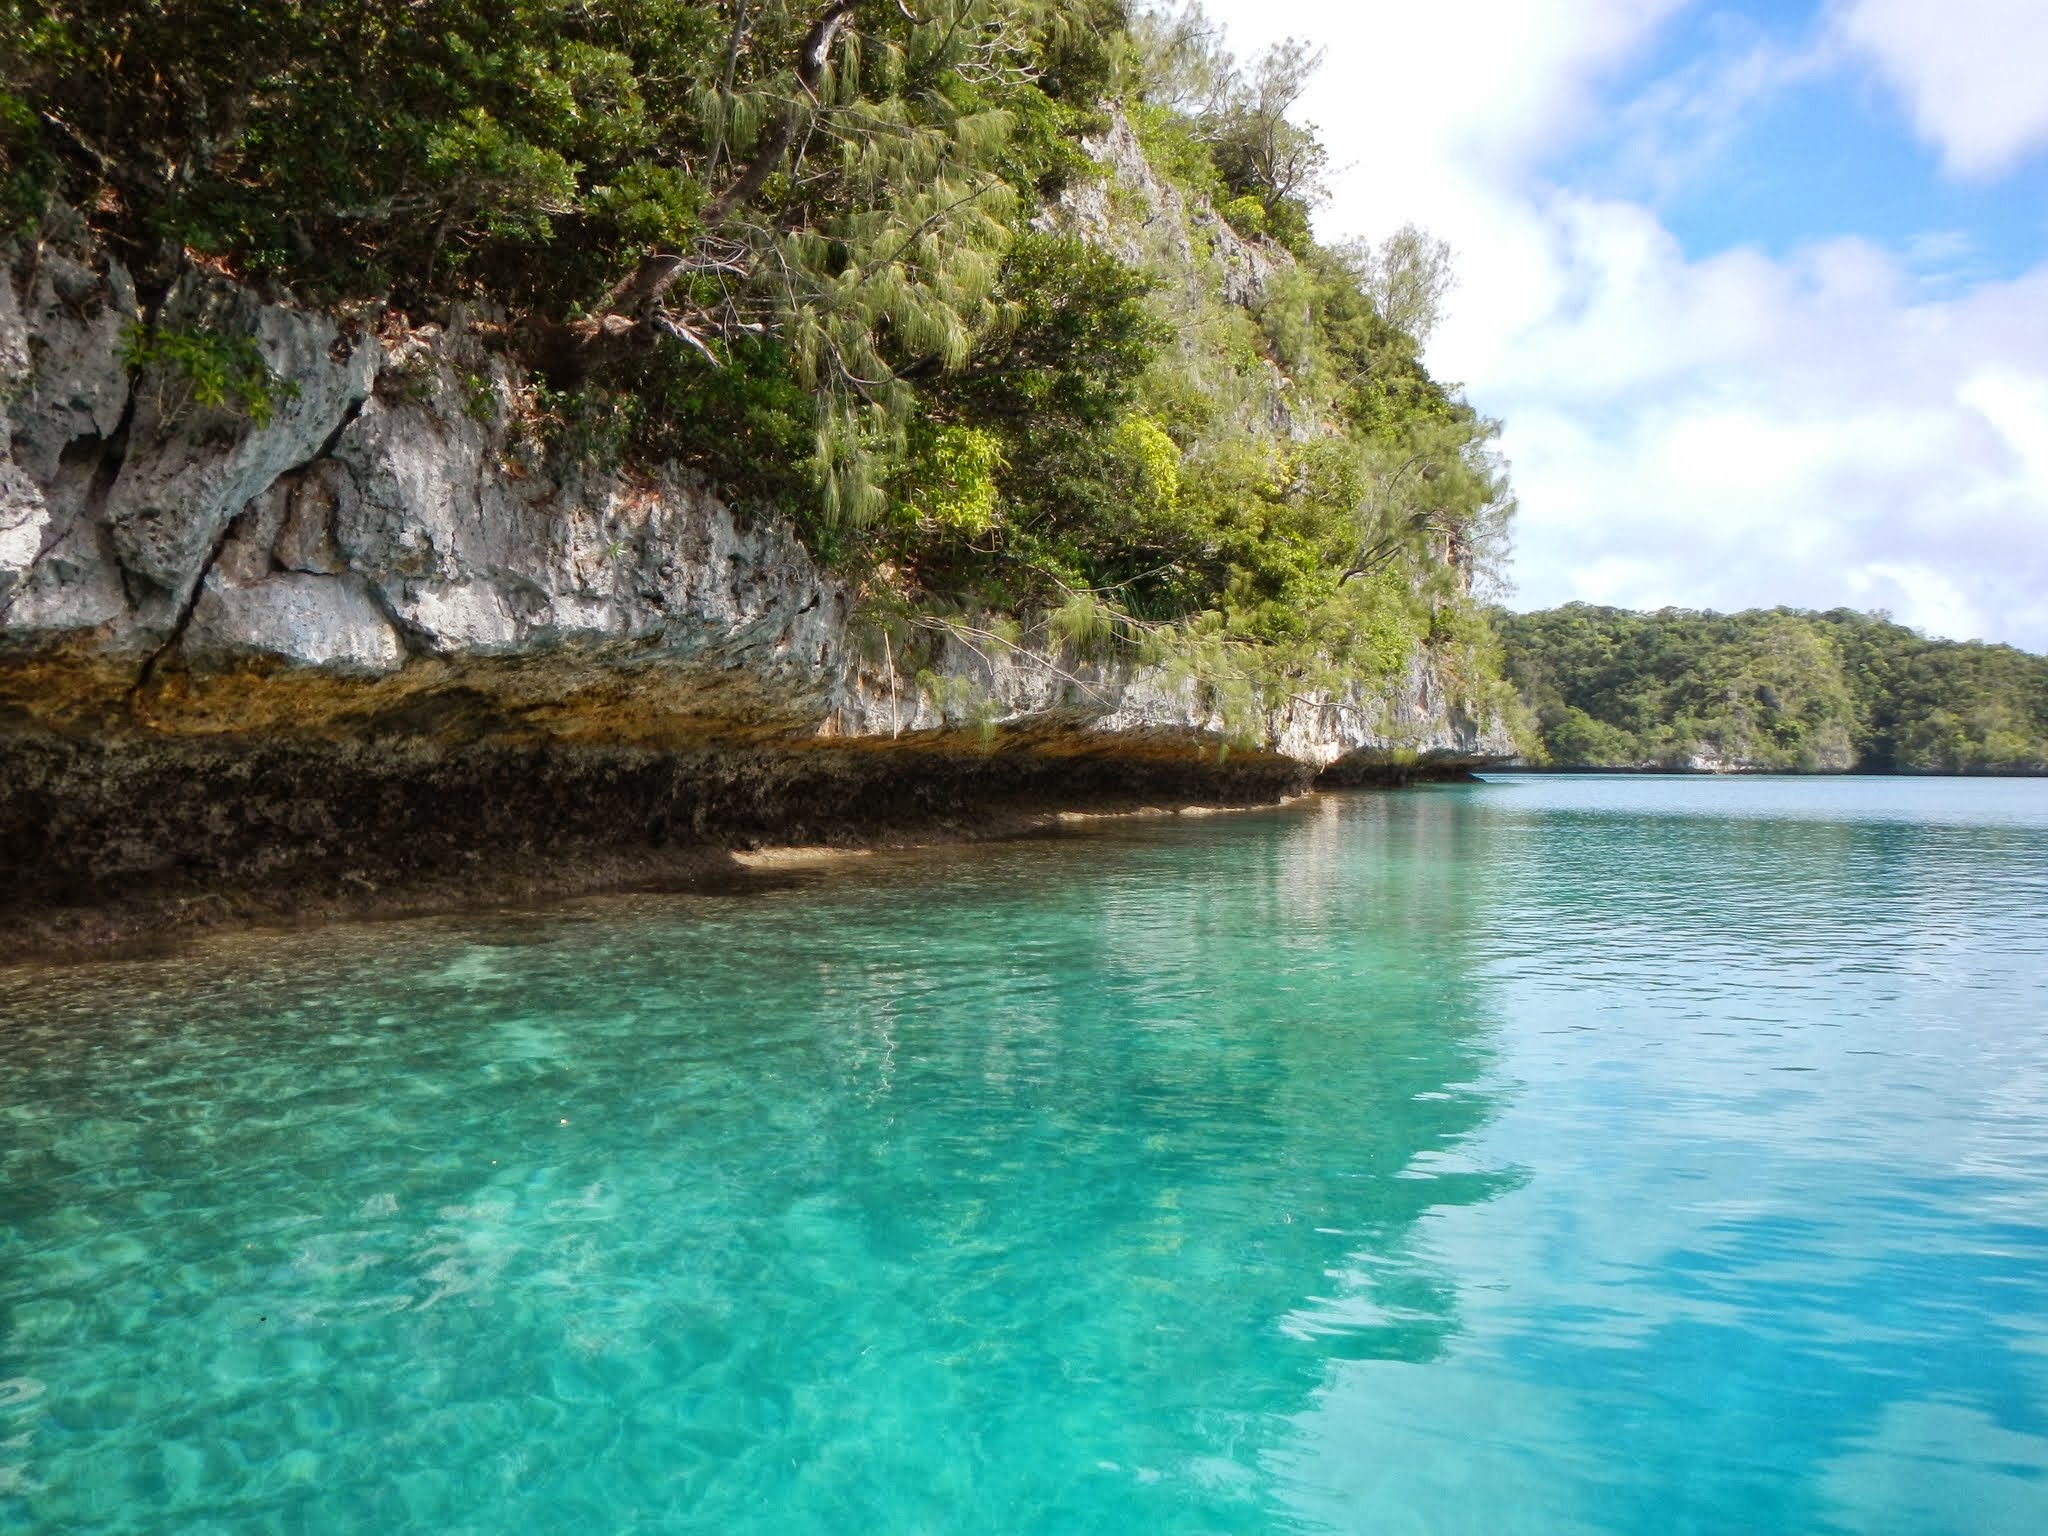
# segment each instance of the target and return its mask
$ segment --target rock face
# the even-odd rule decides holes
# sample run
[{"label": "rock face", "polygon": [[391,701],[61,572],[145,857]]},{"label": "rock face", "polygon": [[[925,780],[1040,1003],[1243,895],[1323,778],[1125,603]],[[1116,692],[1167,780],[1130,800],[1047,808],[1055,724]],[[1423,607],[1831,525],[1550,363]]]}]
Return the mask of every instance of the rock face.
[{"label": "rock face", "polygon": [[1114,113],[1100,136],[1086,142],[1086,149],[1104,172],[1102,178],[1072,184],[1039,221],[1044,228],[1071,230],[1100,245],[1128,264],[1145,270],[1186,273],[1186,301],[1194,306],[1207,297],[1249,309],[1263,301],[1276,274],[1295,265],[1287,251],[1244,239],[1207,202],[1190,198],[1154,170],[1132,125],[1121,113]]},{"label": "rock face", "polygon": [[162,300],[158,326],[252,340],[281,386],[269,401],[209,403],[175,362],[130,368],[137,291],[119,263],[60,230],[0,261],[0,848],[13,904],[41,909],[262,888],[288,909],[290,889],[374,887],[513,853],[851,835],[1082,799],[1262,800],[1315,780],[1458,771],[1512,754],[1497,728],[1454,710],[1425,664],[1382,697],[1300,702],[1232,731],[1198,686],[1159,669],[1065,662],[968,630],[927,633],[916,656],[859,615],[852,594],[813,562],[782,515],[732,506],[683,471],[640,476],[555,471],[517,413],[522,379],[472,319],[417,330],[375,313],[335,316],[273,303],[224,278],[192,272]]}]

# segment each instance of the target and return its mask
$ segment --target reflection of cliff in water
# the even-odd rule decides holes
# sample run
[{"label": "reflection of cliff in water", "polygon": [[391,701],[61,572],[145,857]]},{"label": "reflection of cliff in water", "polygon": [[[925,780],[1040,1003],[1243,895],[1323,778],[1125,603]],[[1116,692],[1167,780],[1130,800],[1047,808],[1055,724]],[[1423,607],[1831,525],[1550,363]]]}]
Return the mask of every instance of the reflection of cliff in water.
[{"label": "reflection of cliff in water", "polygon": [[[1340,1359],[1434,1359],[1459,1324],[1453,1278],[1416,1239],[1430,1211],[1490,1199],[1512,1176],[1463,1166],[1456,1149],[1490,1113],[1485,1007],[1468,953],[1488,895],[1471,877],[1467,797],[1455,794],[1341,797],[1284,817],[1107,834],[1072,847],[998,856],[956,879],[957,901],[934,939],[963,974],[936,977],[895,949],[886,891],[874,904],[872,933],[821,964],[835,1011],[893,1033],[892,1094],[917,1094],[916,1074],[942,1074],[982,1129],[972,1157],[917,1198],[866,1213],[910,1252],[940,1254],[967,1235],[989,1258],[959,1279],[959,1346],[1019,1382],[1084,1381],[1110,1417],[1148,1428],[1157,1465],[1184,1459],[1197,1447],[1249,1469]],[[903,1128],[862,1114],[863,1151],[880,1163],[899,1155]],[[1025,1393],[990,1402],[1022,1438],[1044,1434]],[[989,1011],[969,1025],[920,988],[966,989]],[[1040,1313],[1049,1296],[1067,1312],[1053,1328]]]}]

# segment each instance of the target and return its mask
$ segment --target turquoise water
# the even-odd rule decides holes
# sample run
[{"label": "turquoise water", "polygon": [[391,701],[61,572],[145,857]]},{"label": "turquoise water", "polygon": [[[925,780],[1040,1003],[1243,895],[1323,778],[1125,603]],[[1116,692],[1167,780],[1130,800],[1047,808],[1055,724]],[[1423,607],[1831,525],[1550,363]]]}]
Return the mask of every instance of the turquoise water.
[{"label": "turquoise water", "polygon": [[608,900],[537,913],[208,942],[172,957],[0,975],[0,1529],[58,1532],[1547,1532],[2048,1531],[2048,782],[1509,779],[1485,785],[1331,797],[1284,811],[843,864],[703,896]]}]

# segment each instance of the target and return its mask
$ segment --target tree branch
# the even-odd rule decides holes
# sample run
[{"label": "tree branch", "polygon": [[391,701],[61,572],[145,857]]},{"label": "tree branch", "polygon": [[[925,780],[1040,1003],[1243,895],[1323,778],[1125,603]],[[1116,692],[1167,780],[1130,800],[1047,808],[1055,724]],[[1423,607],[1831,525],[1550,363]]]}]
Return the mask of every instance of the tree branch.
[{"label": "tree branch", "polygon": [[[794,107],[784,113],[759,146],[744,172],[704,210],[703,221],[707,228],[716,226],[734,209],[752,200],[783,161],[794,139],[799,113]],[[814,101],[833,47],[842,28],[863,0],[836,0],[815,21],[800,45],[796,69],[797,81]]]},{"label": "tree branch", "polygon": [[715,173],[724,150],[726,117],[734,86],[739,55],[746,35],[748,16],[748,0],[738,0],[720,88],[720,113],[718,131],[706,169],[707,177]]},{"label": "tree branch", "polygon": [[[702,211],[702,228],[712,231],[734,212],[752,201],[787,157],[800,121],[808,114],[792,103],[755,147],[755,152],[740,175]],[[605,297],[604,307],[617,312],[652,313],[672,285],[694,264],[674,255],[651,253]],[[795,71],[798,85],[813,104],[840,32],[864,0],[835,0],[810,26],[799,47]],[[741,39],[742,6],[730,46],[728,82]]]}]

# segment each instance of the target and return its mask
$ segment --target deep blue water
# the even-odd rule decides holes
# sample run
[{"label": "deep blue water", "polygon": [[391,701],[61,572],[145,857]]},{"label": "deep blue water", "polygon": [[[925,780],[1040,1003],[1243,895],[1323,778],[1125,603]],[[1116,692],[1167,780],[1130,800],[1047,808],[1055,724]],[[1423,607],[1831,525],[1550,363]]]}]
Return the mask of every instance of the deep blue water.
[{"label": "deep blue water", "polygon": [[58,1532],[1120,1532],[2048,1532],[2048,782],[1554,778],[1323,799],[1277,813],[1148,824],[1010,845],[861,859],[716,895],[605,900],[539,913],[243,937],[148,960],[0,973],[0,1529]]}]

